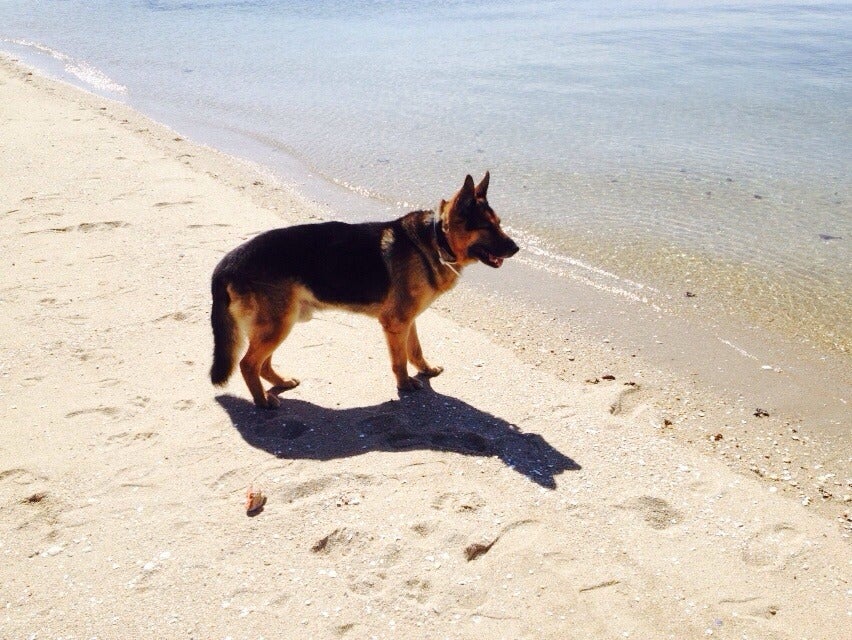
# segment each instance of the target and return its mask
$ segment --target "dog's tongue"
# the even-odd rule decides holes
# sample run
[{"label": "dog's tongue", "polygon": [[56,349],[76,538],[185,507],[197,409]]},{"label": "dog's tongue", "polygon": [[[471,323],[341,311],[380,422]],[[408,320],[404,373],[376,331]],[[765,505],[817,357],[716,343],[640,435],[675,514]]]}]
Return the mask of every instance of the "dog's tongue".
[{"label": "dog's tongue", "polygon": [[495,258],[494,262],[496,267],[498,268],[502,266],[504,259],[502,258]]}]

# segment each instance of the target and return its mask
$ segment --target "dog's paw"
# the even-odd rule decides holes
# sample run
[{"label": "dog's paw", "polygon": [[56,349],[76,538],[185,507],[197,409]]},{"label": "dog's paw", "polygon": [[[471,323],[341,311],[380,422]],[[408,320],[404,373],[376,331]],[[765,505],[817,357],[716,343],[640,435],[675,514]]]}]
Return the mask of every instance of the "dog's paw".
[{"label": "dog's paw", "polygon": [[285,391],[292,389],[296,387],[300,384],[299,380],[295,378],[288,379],[284,379],[282,384],[278,384],[269,389],[269,393],[272,394],[277,395]]},{"label": "dog's paw", "polygon": [[420,374],[424,376],[429,378],[437,376],[444,371],[443,367],[437,366],[432,367],[428,367],[424,369],[419,371]]},{"label": "dog's paw", "polygon": [[273,410],[278,408],[280,405],[280,400],[272,391],[266,392],[265,402],[260,402],[256,401],[255,403],[258,408]]},{"label": "dog's paw", "polygon": [[398,389],[401,391],[416,391],[422,389],[423,383],[415,378],[409,377],[402,381],[398,382]]}]

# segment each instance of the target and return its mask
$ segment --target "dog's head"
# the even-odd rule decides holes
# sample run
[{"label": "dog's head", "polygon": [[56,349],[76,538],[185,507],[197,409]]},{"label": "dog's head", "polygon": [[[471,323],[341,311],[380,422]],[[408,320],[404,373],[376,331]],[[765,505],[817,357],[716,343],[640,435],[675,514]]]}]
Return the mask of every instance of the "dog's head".
[{"label": "dog's head", "polygon": [[461,189],[447,202],[442,199],[439,210],[442,227],[448,243],[460,264],[467,264],[479,261],[493,268],[500,268],[504,259],[514,255],[519,249],[515,242],[502,230],[499,219],[488,203],[487,196],[490,175],[488,171],[479,184],[475,186],[471,175],[467,176]]}]

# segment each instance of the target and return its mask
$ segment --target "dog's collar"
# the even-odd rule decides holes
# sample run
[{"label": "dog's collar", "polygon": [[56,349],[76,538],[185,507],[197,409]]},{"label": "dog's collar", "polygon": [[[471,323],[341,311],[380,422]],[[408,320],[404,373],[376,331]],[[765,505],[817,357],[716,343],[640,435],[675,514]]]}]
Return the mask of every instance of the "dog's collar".
[{"label": "dog's collar", "polygon": [[438,222],[440,216],[438,212],[433,215],[433,230],[434,234],[438,260],[442,265],[446,266],[458,276],[460,276],[459,272],[453,265],[457,264],[458,260],[456,256],[449,245],[448,240],[442,226]]}]

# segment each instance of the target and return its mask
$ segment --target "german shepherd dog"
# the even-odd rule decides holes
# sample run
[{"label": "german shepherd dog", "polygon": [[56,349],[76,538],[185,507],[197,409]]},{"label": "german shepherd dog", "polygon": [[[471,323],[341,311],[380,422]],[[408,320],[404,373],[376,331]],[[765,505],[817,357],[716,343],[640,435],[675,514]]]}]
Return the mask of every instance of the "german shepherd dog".
[{"label": "german shepherd dog", "polygon": [[[421,375],[431,377],[440,374],[443,368],[430,365],[423,355],[414,320],[432,301],[455,285],[464,266],[479,261],[495,269],[520,249],[502,230],[499,219],[486,200],[490,176],[488,172],[477,186],[469,174],[460,190],[448,201],[442,200],[437,211],[415,211],[393,221],[350,224],[339,222],[316,223],[269,230],[229,252],[215,268],[212,278],[212,321],[214,352],[210,376],[214,385],[226,384],[247,336],[248,349],[238,364],[257,407],[278,408],[278,393],[299,385],[298,379],[281,377],[272,367],[271,356],[297,321],[309,321],[314,310],[340,308],[377,317],[384,331],[398,389],[411,392],[422,387],[421,381],[409,375],[407,363],[411,363]],[[274,386],[266,392],[261,377]]]}]

